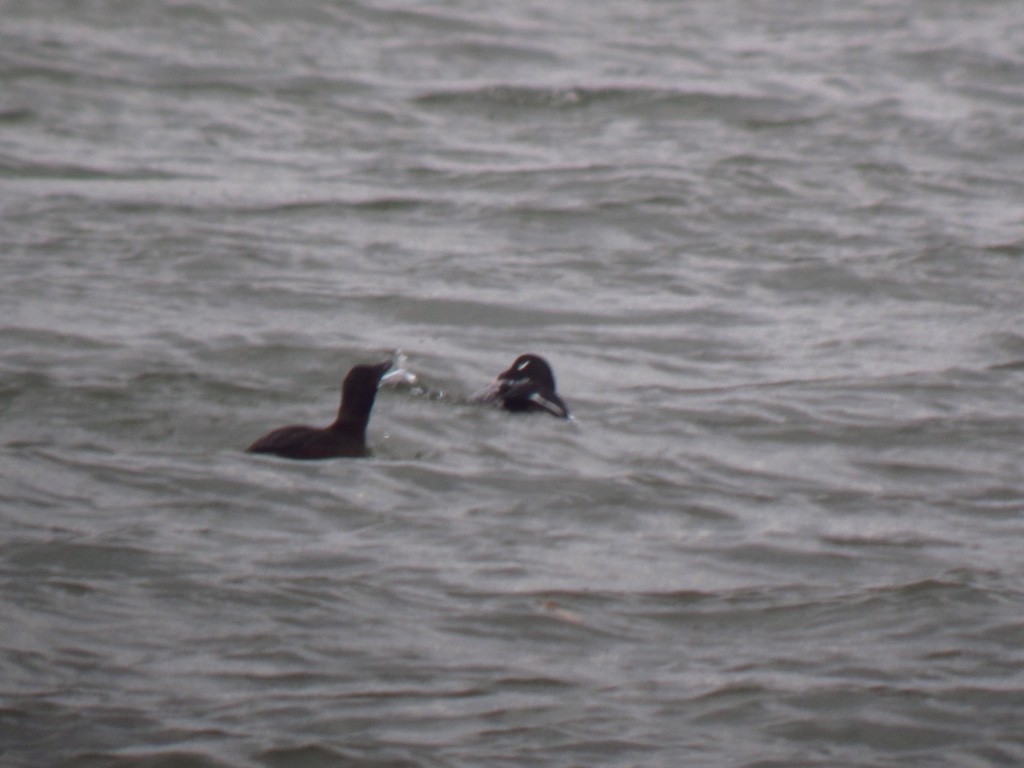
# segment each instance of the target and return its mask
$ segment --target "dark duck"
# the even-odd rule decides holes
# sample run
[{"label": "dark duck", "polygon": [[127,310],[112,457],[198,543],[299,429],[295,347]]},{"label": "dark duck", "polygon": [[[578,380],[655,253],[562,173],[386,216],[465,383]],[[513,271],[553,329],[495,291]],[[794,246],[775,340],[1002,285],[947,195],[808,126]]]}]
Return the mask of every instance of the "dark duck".
[{"label": "dark duck", "polygon": [[479,402],[493,402],[509,412],[545,412],[564,419],[572,418],[566,405],[556,392],[556,385],[551,367],[542,357],[532,354],[523,354],[518,357],[509,368],[498,375],[493,383],[485,389],[473,396],[473,400]]},{"label": "dark duck", "polygon": [[291,459],[308,460],[348,457],[362,457],[370,454],[366,444],[366,428],[381,379],[392,366],[390,361],[374,365],[357,365],[350,370],[343,381],[341,401],[337,418],[331,425],[321,428],[302,425],[285,426],[274,430],[255,441],[246,451],[253,453],[271,454]]}]

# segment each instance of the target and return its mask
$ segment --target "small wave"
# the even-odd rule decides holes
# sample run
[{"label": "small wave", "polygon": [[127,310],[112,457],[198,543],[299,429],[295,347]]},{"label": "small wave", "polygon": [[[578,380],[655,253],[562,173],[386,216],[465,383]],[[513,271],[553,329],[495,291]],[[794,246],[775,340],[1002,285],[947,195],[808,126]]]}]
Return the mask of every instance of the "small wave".
[{"label": "small wave", "polygon": [[34,110],[27,108],[12,108],[8,109],[0,109],[0,123],[8,124],[12,124],[31,121],[37,117],[38,113]]},{"label": "small wave", "polygon": [[70,181],[117,180],[156,180],[177,178],[176,174],[169,173],[152,167],[142,167],[127,169],[109,168],[73,163],[51,162],[40,162],[7,157],[0,159],[0,178],[25,179],[57,179]]},{"label": "small wave", "polygon": [[818,116],[806,103],[758,94],[721,93],[681,90],[626,84],[620,85],[544,87],[504,84],[494,84],[481,87],[452,88],[426,92],[415,99],[416,103],[428,108],[450,109],[481,108],[510,108],[518,110],[579,109],[603,108],[655,117],[666,115],[695,118],[715,118],[749,124],[753,126],[808,121]]}]

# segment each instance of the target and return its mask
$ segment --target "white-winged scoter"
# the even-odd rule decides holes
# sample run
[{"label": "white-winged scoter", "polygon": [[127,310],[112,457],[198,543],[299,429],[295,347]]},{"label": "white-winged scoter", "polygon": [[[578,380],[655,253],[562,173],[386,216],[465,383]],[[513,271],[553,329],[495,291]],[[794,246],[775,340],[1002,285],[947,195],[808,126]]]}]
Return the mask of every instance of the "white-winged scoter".
[{"label": "white-winged scoter", "polygon": [[566,405],[556,392],[556,386],[554,376],[550,366],[542,357],[532,354],[523,354],[516,358],[510,367],[498,375],[493,383],[472,397],[473,402],[493,402],[509,412],[545,412],[560,418],[570,419],[570,413]]},{"label": "white-winged scoter", "polygon": [[337,418],[331,425],[321,428],[302,425],[292,425],[278,428],[258,439],[248,448],[246,452],[271,454],[292,459],[307,460],[343,457],[362,457],[370,454],[366,444],[366,429],[381,378],[392,366],[392,361],[374,365],[357,365],[348,372],[342,384],[342,396]]}]

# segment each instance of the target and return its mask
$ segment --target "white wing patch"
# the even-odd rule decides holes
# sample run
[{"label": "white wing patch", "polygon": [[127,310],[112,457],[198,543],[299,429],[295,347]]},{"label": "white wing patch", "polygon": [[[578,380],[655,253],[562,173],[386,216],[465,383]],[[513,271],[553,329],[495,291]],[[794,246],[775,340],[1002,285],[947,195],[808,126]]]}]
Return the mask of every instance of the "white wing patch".
[{"label": "white wing patch", "polygon": [[567,415],[564,409],[557,404],[545,398],[537,392],[534,392],[530,394],[528,399],[554,415],[565,418]]}]

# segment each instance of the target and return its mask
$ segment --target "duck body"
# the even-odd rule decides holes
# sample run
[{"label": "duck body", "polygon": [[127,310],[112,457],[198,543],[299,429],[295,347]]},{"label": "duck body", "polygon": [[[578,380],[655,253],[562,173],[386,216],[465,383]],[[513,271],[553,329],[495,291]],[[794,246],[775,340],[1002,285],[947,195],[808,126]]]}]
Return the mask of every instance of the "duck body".
[{"label": "duck body", "polygon": [[556,391],[556,385],[552,369],[544,358],[533,354],[523,354],[518,357],[507,370],[500,373],[491,385],[473,396],[472,400],[479,402],[493,402],[505,410],[512,412],[545,412],[559,418],[570,419],[571,415],[567,406]]},{"label": "duck body", "polygon": [[359,436],[343,428],[337,428],[333,425],[323,428],[301,425],[288,425],[274,430],[255,441],[246,452],[270,454],[293,459],[305,459],[310,460],[349,457],[363,457],[370,454],[365,441],[365,434]]},{"label": "duck body", "polygon": [[381,378],[391,366],[391,361],[375,365],[357,365],[348,372],[342,385],[342,396],[337,419],[328,427],[315,427],[304,425],[291,425],[278,428],[259,438],[247,448],[247,452],[275,455],[290,459],[307,460],[367,456],[370,452],[366,444],[366,429]]}]

